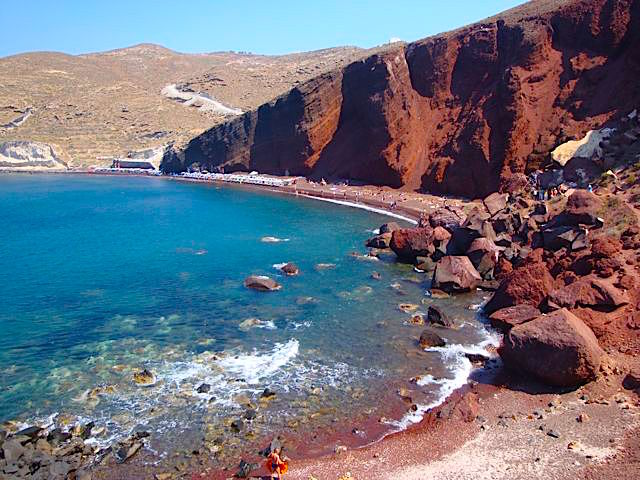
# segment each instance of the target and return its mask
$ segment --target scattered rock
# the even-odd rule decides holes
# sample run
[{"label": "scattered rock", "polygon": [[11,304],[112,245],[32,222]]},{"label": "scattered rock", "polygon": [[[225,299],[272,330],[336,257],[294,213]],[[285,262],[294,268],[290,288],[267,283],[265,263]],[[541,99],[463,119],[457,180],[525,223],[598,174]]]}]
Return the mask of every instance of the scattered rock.
[{"label": "scattered rock", "polygon": [[411,313],[416,311],[419,307],[419,305],[415,304],[403,303],[398,305],[398,309],[403,312],[406,313]]},{"label": "scattered rock", "polygon": [[509,198],[509,194],[503,194],[496,192],[483,199],[483,203],[489,213],[493,217],[497,213],[503,210],[507,207],[507,202]]},{"label": "scattered rock", "polygon": [[129,445],[125,444],[121,444],[115,447],[113,453],[116,462],[121,464],[125,462],[132,457],[139,451],[142,446],[142,442],[134,442]]},{"label": "scattered rock", "polygon": [[257,466],[256,464],[252,464],[245,461],[246,460],[241,460],[241,461],[238,467],[238,470],[235,475],[236,478],[250,478],[251,474],[251,473]]},{"label": "scattered rock", "polygon": [[155,373],[147,369],[142,369],[144,370],[134,373],[133,378],[134,383],[140,386],[152,386],[156,384],[157,380]]},{"label": "scattered rock", "polygon": [[244,282],[245,287],[259,291],[263,291],[268,292],[280,290],[281,286],[274,280],[266,276],[258,276],[254,275],[246,278]]},{"label": "scattered rock", "polygon": [[553,430],[549,430],[547,433],[547,435],[553,438],[557,438],[556,439],[560,438],[560,434],[557,432]]},{"label": "scattered rock", "polygon": [[448,317],[444,312],[437,307],[431,305],[428,307],[427,316],[428,320],[430,323],[439,325],[444,327],[451,328],[454,324]]},{"label": "scattered rock", "polygon": [[294,263],[290,262],[289,262],[284,265],[281,269],[285,274],[290,276],[294,276],[299,274],[299,269]]},{"label": "scattered rock", "polygon": [[420,347],[424,349],[428,348],[437,347],[442,347],[446,345],[445,340],[435,333],[427,330],[422,332],[420,337],[419,342]]},{"label": "scattered rock", "polygon": [[381,226],[380,225],[379,232],[381,234],[387,234],[400,229],[400,226],[395,222],[388,222],[390,223],[386,223]]},{"label": "scattered rock", "polygon": [[201,394],[210,392],[211,387],[209,384],[203,383],[198,387],[196,391]]}]

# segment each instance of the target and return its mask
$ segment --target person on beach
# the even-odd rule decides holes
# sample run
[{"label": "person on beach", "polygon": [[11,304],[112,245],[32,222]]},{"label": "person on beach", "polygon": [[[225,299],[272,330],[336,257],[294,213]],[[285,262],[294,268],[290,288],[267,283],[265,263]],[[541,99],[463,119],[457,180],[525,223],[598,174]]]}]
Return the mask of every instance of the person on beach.
[{"label": "person on beach", "polygon": [[277,448],[272,451],[267,458],[266,465],[267,470],[270,474],[270,478],[275,479],[281,480],[283,476],[288,470],[288,463],[289,459],[282,454],[282,446],[281,448]]}]

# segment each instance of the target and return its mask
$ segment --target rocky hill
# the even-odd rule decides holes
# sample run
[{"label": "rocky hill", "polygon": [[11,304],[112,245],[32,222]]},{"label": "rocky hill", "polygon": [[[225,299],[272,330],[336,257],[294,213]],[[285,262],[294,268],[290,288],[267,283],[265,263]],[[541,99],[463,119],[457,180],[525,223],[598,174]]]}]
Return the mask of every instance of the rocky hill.
[{"label": "rocky hill", "polygon": [[640,73],[640,0],[536,0],[468,27],[407,44],[395,44],[341,68],[321,74],[237,118],[218,125],[164,156],[163,169],[180,172],[196,162],[206,169],[255,170],[277,174],[290,173],[330,179],[349,179],[368,183],[478,197],[500,189],[508,189],[513,180],[549,161],[549,153],[554,147],[629,113],[640,101],[640,85],[636,80]]},{"label": "rocky hill", "polygon": [[[237,113],[253,109],[318,74],[349,63],[362,54],[360,49],[348,47],[274,57],[230,52],[203,54],[181,54],[156,45],[144,44],[129,48],[77,56],[48,52],[31,53],[0,58],[0,144],[10,140],[38,142],[50,144],[71,167],[110,164],[113,156],[125,156],[129,151],[155,147],[171,142],[184,142]],[[180,92],[179,97],[167,93],[168,85]],[[181,97],[189,95],[198,97],[194,102]],[[225,108],[207,108],[219,104]]]}]

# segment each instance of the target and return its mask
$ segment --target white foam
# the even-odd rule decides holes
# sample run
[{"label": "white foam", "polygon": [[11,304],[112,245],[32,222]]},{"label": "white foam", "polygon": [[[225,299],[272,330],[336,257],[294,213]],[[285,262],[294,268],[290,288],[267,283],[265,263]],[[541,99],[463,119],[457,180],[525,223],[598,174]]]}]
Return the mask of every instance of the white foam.
[{"label": "white foam", "polygon": [[299,342],[295,339],[291,339],[285,344],[281,344],[277,343],[271,352],[259,354],[255,349],[253,353],[226,357],[217,362],[226,372],[243,379],[249,384],[258,384],[260,380],[271,376],[290,361],[297,356],[299,349]]},{"label": "white foam", "polygon": [[437,399],[429,403],[417,405],[416,411],[408,412],[401,420],[388,422],[399,430],[405,430],[409,425],[420,422],[428,411],[442,404],[453,392],[466,384],[474,367],[466,355],[480,355],[488,358],[492,356],[486,351],[489,346],[497,347],[500,343],[500,339],[497,334],[487,331],[485,339],[476,344],[469,345],[459,344],[453,344],[442,347],[431,347],[424,351],[440,353],[445,364],[451,365],[452,378],[441,378],[437,379],[431,375],[425,375],[417,381],[418,386],[435,385],[440,386]]},{"label": "white foam", "polygon": [[277,264],[273,264],[272,267],[277,270],[281,270],[283,267],[287,265],[287,263],[275,263]]},{"label": "white foam", "polygon": [[272,236],[266,236],[261,238],[261,242],[266,243],[274,243],[287,242],[291,239],[285,238],[284,239]]},{"label": "white foam", "polygon": [[415,225],[417,225],[417,221],[409,217],[402,215],[390,212],[386,210],[369,206],[364,204],[357,203],[340,200],[324,198],[311,195],[301,194],[301,196],[309,198],[318,200],[350,207],[362,209],[387,216],[400,219]]}]

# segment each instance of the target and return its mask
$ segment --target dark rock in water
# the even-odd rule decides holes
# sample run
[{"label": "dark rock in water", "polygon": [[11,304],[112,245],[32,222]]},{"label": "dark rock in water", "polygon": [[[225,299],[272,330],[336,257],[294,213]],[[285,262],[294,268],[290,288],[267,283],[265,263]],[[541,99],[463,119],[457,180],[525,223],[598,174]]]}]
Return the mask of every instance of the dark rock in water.
[{"label": "dark rock in water", "polygon": [[134,383],[141,386],[151,386],[155,384],[157,379],[155,373],[147,369],[142,369],[144,370],[134,373],[133,378]]},{"label": "dark rock in water", "polygon": [[391,232],[380,234],[371,238],[367,240],[366,245],[368,248],[385,249],[389,248],[392,236]]},{"label": "dark rock in water", "polygon": [[21,445],[18,441],[13,439],[3,442],[2,449],[4,454],[4,458],[8,464],[16,462],[25,454],[26,448]]},{"label": "dark rock in water", "polygon": [[268,277],[264,276],[250,276],[245,279],[244,284],[246,288],[267,292],[280,290],[281,286],[274,280]]},{"label": "dark rock in water", "polygon": [[396,230],[400,229],[400,226],[395,222],[388,222],[390,223],[386,223],[381,226],[380,225],[379,232],[381,234],[386,234],[391,233]]},{"label": "dark rock in water", "polygon": [[422,332],[422,333],[419,339],[419,344],[421,348],[443,347],[447,344],[444,339],[437,334],[430,331],[426,330]]},{"label": "dark rock in water", "polygon": [[264,389],[264,391],[260,394],[260,398],[265,399],[272,399],[276,397],[276,392],[275,392],[268,387]]},{"label": "dark rock in water", "polygon": [[211,387],[209,384],[203,383],[196,389],[197,393],[207,393],[210,391]]},{"label": "dark rock in water", "polygon": [[135,442],[131,444],[121,444],[114,446],[113,450],[113,454],[116,462],[120,464],[125,462],[132,457],[139,451],[142,446],[141,442]]},{"label": "dark rock in water", "polygon": [[371,278],[375,280],[380,280],[382,277],[380,273],[376,271],[375,271],[371,273]]},{"label": "dark rock in water", "polygon": [[421,257],[421,256],[416,258],[416,268],[424,272],[433,272],[436,266],[436,262],[429,257]]},{"label": "dark rock in water", "polygon": [[414,262],[417,257],[422,256],[427,257],[435,252],[435,247],[433,241],[433,229],[428,226],[423,228],[411,228],[395,230],[392,234],[392,237],[389,246],[400,259],[405,261]]},{"label": "dark rock in water", "polygon": [[290,276],[294,276],[299,274],[299,268],[294,263],[290,262],[286,264],[280,269],[285,273],[285,274]]},{"label": "dark rock in water", "polygon": [[36,438],[43,429],[41,427],[35,426],[29,426],[17,432],[16,432],[15,436],[26,436],[31,438],[32,439]]},{"label": "dark rock in water", "polygon": [[565,387],[574,387],[596,379],[604,353],[591,329],[572,313],[565,309],[560,309],[548,315],[543,315],[533,320],[513,327],[505,338],[504,345],[500,353],[507,367],[521,370],[534,376],[549,385]]},{"label": "dark rock in water", "polygon": [[501,283],[497,280],[483,280],[478,286],[479,289],[486,291],[490,291],[494,292],[495,291],[499,288],[500,284]]},{"label": "dark rock in water", "polygon": [[525,323],[538,317],[542,314],[539,309],[530,305],[523,304],[505,308],[498,310],[491,314],[489,318],[492,326],[504,332],[508,332],[513,327],[520,324]]},{"label": "dark rock in water", "polygon": [[252,464],[245,461],[246,460],[241,460],[239,465],[238,470],[235,475],[236,478],[246,479],[251,477],[251,472],[258,466],[256,464]]},{"label": "dark rock in water", "polygon": [[72,434],[68,432],[63,432],[60,428],[55,428],[48,433],[47,440],[48,441],[55,446],[63,443],[69,440],[72,436]]},{"label": "dark rock in water", "polygon": [[430,323],[440,325],[449,328],[453,326],[453,322],[447,317],[445,313],[438,308],[432,305],[428,306],[427,318]]},{"label": "dark rock in water", "polygon": [[238,433],[244,430],[244,422],[240,419],[236,419],[238,420],[234,420],[231,424],[231,428],[234,432]]},{"label": "dark rock in water", "polygon": [[449,292],[464,292],[476,289],[479,283],[483,280],[467,256],[445,256],[437,263],[433,278],[432,287]]},{"label": "dark rock in water", "polygon": [[483,200],[484,205],[491,216],[493,216],[507,207],[507,202],[509,198],[509,194],[503,194],[496,192],[490,195]]}]

